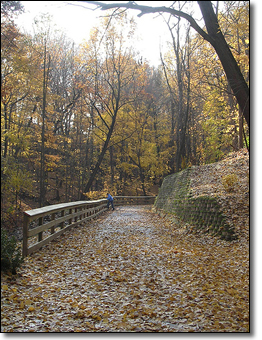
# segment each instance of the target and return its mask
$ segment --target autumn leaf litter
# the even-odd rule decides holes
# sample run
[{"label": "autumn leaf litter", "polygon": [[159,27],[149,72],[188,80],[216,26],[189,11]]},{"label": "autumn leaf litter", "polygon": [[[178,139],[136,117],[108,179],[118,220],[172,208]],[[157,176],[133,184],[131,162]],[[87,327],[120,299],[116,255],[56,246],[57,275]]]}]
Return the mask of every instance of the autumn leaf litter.
[{"label": "autumn leaf litter", "polygon": [[[190,187],[191,193],[191,197],[195,198],[201,196],[215,197],[222,208],[228,224],[234,227],[236,233],[241,240],[243,237],[243,242],[249,242],[249,154],[246,148],[228,155],[221,161],[195,168],[191,175],[191,183]],[[234,174],[236,181],[232,191],[228,192],[223,185],[223,178]]]},{"label": "autumn leaf litter", "polygon": [[161,217],[149,210],[149,207],[118,207],[114,212],[106,213],[96,220],[67,232],[59,238],[27,258],[20,272],[15,277],[2,274],[2,332],[249,332],[249,255],[248,242],[227,242],[207,235],[200,237],[187,232],[180,222]]}]

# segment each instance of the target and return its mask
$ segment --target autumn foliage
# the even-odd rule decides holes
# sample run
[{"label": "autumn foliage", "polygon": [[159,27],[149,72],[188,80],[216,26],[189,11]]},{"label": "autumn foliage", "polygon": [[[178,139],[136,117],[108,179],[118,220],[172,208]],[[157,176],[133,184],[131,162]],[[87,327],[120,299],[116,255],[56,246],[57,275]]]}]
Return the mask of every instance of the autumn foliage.
[{"label": "autumn foliage", "polygon": [[[87,39],[78,47],[62,33],[54,30],[50,21],[45,17],[35,20],[34,35],[22,34],[13,22],[10,13],[3,13],[1,49],[2,54],[1,111],[1,180],[2,222],[7,226],[20,224],[21,218],[19,213],[26,209],[61,202],[74,201],[83,198],[102,198],[107,191],[120,195],[139,195],[156,194],[165,176],[190,166],[215,162],[230,152],[249,145],[249,133],[219,61],[210,46],[179,20],[175,22],[176,30],[172,30],[172,24],[168,22],[173,43],[166,54],[161,56],[161,66],[152,66],[132,47],[132,43],[137,37],[135,19],[120,11],[102,19],[99,27],[94,27]],[[226,3],[219,18],[220,25],[245,78],[248,82],[249,70],[249,6],[247,2]]]},{"label": "autumn foliage", "polygon": [[[172,43],[166,53],[161,53],[161,64],[153,66],[134,49],[133,42],[137,39],[136,20],[124,11],[109,11],[98,27],[94,27],[83,43],[78,46],[63,33],[55,30],[47,17],[43,16],[34,20],[34,34],[23,34],[13,21],[13,12],[19,2],[2,1],[1,6],[1,204],[2,247],[1,262],[8,271],[2,275],[1,291],[2,299],[2,331],[7,332],[130,332],[249,332],[249,326],[248,167],[249,131],[219,60],[210,45],[192,31],[189,26],[176,17],[166,20]],[[217,195],[228,219],[233,223],[241,238],[229,242],[205,235],[200,238],[190,226],[175,218],[171,220],[139,207],[119,208],[96,221],[73,230],[26,258],[21,270],[17,270],[22,262],[16,239],[7,235],[12,233],[21,241],[22,211],[51,204],[106,197],[108,190],[113,195],[156,195],[164,177],[194,165],[206,165],[195,170],[191,188],[193,197]],[[228,2],[218,14],[220,27],[247,84],[249,76],[249,3],[245,1]],[[173,4],[181,7],[182,1]],[[233,158],[232,151],[239,151]]]}]

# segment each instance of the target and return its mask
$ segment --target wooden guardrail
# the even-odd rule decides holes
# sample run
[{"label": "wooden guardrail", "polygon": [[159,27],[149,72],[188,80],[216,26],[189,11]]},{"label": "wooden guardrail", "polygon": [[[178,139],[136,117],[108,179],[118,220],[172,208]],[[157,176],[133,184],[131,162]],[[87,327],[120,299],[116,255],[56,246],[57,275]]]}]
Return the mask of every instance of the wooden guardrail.
[{"label": "wooden guardrail", "polygon": [[154,202],[156,198],[156,196],[115,196],[114,199],[114,203],[116,206],[125,205],[141,205],[154,204]]},{"label": "wooden guardrail", "polygon": [[[71,228],[98,215],[107,209],[107,199],[101,199],[94,201],[82,201],[58,204],[44,207],[27,211],[24,212],[23,239],[23,256],[26,256],[40,248]],[[28,247],[28,241],[37,236],[36,243]]]},{"label": "wooden guardrail", "polygon": [[[53,205],[27,211],[24,212],[23,239],[23,257],[24,257],[39,249],[69,229],[97,216],[107,210],[107,199],[99,199],[101,200],[89,201],[80,201]],[[155,200],[156,196],[117,196],[113,198],[115,206],[124,205],[140,205],[153,204]]]}]

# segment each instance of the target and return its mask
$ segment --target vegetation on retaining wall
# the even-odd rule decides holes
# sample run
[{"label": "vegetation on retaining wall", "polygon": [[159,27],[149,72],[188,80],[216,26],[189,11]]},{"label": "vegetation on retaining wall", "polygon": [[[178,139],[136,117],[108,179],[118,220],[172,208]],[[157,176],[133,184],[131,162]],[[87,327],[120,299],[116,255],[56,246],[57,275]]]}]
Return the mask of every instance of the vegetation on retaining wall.
[{"label": "vegetation on retaining wall", "polygon": [[233,227],[228,225],[221,206],[215,197],[206,196],[192,197],[190,190],[190,179],[191,171],[196,167],[192,167],[171,175],[167,176],[164,180],[159,192],[155,205],[156,209],[171,213],[186,222],[192,224],[195,228],[212,234],[226,240],[232,240],[237,238]]}]

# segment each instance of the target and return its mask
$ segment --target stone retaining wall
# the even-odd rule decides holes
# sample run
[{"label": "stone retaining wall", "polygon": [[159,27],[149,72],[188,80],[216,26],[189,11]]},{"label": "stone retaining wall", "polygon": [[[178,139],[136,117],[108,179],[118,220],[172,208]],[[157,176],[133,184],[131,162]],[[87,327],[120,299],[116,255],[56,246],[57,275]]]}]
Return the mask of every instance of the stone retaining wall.
[{"label": "stone retaining wall", "polygon": [[222,209],[216,198],[208,196],[191,197],[190,188],[190,176],[193,168],[189,168],[177,173],[170,175],[165,178],[161,187],[155,203],[156,210],[163,211],[173,214],[184,221],[193,225],[197,229],[202,231],[219,237],[226,240],[232,240],[236,238],[234,227],[228,225]]}]

